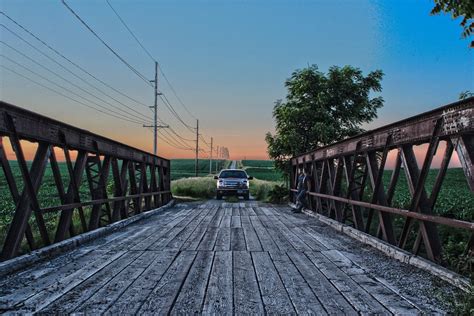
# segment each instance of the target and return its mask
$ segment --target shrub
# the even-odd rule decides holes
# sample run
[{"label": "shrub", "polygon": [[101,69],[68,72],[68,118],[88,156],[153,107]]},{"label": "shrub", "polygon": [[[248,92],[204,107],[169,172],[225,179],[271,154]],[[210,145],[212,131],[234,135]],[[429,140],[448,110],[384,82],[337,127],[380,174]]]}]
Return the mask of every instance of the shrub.
[{"label": "shrub", "polygon": [[274,185],[272,189],[269,192],[268,197],[268,201],[271,203],[277,204],[281,204],[285,203],[289,201],[289,189],[284,185]]},{"label": "shrub", "polygon": [[211,177],[195,177],[193,178],[185,178],[177,180],[172,181],[171,186],[172,193],[176,196],[197,198],[201,199],[214,198],[216,189],[216,184],[215,180]]}]

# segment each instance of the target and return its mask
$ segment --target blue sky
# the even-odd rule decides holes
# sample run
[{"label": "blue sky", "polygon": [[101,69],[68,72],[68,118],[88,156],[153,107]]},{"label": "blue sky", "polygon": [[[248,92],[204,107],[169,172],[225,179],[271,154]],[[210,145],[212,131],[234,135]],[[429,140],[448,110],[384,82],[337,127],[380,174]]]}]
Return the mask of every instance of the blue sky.
[{"label": "blue sky", "polygon": [[[264,158],[266,153],[264,133],[273,130],[272,108],[275,101],[285,97],[284,81],[296,69],[315,63],[324,71],[332,65],[350,65],[359,67],[366,72],[380,68],[386,73],[382,83],[385,106],[379,112],[379,118],[366,127],[375,127],[455,101],[462,90],[474,90],[474,57],[467,40],[461,40],[461,27],[447,15],[429,16],[434,2],[425,0],[371,1],[358,0],[332,1],[132,1],[109,0],[114,7],[148,49],[158,60],[183,101],[199,120],[205,136],[214,136],[216,143],[227,146],[235,157]],[[118,89],[148,104],[153,103],[152,91],[122,64],[67,11],[60,1],[44,1],[2,0],[1,9],[72,59]],[[137,125],[120,122],[74,103],[2,70],[1,99],[8,101],[151,151],[152,135]],[[69,5],[113,47],[146,76],[153,77],[153,64],[125,30],[105,1],[70,1]],[[62,71],[3,30],[0,38],[58,71]],[[187,138],[193,137],[161,105],[159,115]],[[186,121],[193,125],[193,120],[178,103],[162,79],[159,85]],[[191,152],[173,150],[163,143],[163,155],[170,157],[190,156]],[[2,54],[21,61],[21,57],[0,44]],[[18,30],[2,16],[1,23]],[[20,70],[3,59],[2,64]],[[152,113],[143,108],[144,113]]]}]

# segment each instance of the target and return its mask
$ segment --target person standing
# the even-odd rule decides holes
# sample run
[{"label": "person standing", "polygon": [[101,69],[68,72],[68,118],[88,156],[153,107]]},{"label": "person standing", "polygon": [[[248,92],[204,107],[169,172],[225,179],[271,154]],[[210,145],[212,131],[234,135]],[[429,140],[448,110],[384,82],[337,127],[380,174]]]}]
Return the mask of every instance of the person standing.
[{"label": "person standing", "polygon": [[299,172],[299,175],[297,181],[297,187],[296,204],[296,208],[292,211],[295,213],[301,213],[304,206],[305,206],[306,196],[307,191],[308,193],[309,187],[309,177],[305,168],[301,168]]}]

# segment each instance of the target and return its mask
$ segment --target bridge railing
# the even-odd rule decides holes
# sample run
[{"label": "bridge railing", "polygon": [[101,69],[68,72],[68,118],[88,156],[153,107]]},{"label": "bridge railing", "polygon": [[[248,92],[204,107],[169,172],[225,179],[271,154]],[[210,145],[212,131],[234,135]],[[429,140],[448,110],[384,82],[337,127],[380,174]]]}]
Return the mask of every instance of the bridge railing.
[{"label": "bridge railing", "polygon": [[166,204],[171,200],[170,185],[170,161],[143,151],[4,102],[0,102],[0,164],[4,173],[0,172],[0,221],[2,235],[0,241],[2,245],[1,260],[9,259],[25,252],[58,242],[79,234]]},{"label": "bridge railing", "polygon": [[[461,178],[465,177],[468,186],[466,199],[473,199],[474,182],[474,99],[473,97],[391,124],[292,158],[290,183],[292,192],[296,192],[298,170],[305,168],[309,174],[311,186],[307,195],[308,205],[313,211],[350,225],[361,231],[369,233],[399,247],[427,257],[432,261],[442,262],[443,243],[440,237],[440,227],[445,227],[466,237],[466,254],[474,255],[474,224],[471,219],[459,220],[460,214],[441,215],[435,212],[435,205],[447,173],[454,150],[464,171],[460,173]],[[396,192],[403,185],[407,185],[409,194],[404,207],[393,205]],[[437,169],[431,165],[436,154],[437,160]],[[458,188],[450,188],[455,195]],[[442,233],[447,234],[445,228]]]}]

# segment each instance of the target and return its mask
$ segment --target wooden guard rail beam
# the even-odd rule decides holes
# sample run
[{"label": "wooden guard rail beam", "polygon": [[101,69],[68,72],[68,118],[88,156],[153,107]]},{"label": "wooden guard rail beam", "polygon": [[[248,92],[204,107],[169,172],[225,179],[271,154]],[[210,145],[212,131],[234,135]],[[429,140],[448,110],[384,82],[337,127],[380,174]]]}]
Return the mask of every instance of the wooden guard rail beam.
[{"label": "wooden guard rail beam", "polygon": [[[170,161],[163,158],[87,131],[38,114],[16,106],[0,101],[0,164],[3,171],[0,175],[0,180],[7,185],[16,209],[10,210],[13,214],[2,248],[0,260],[7,260],[18,255],[23,242],[26,242],[30,250],[49,245],[108,224],[164,205],[171,200],[170,183]],[[49,162],[60,205],[41,208],[38,199],[38,194]],[[5,149],[5,138],[9,140],[21,174],[21,181],[17,181]],[[26,160],[24,152],[24,140],[33,143],[36,150],[31,164]],[[80,192],[83,179],[86,177],[91,200],[85,202],[81,201]],[[46,225],[44,215],[57,213],[58,218],[56,228],[51,232],[51,224]],[[62,176],[55,149],[63,152],[67,171]],[[80,228],[78,232],[72,221],[74,213],[80,218]],[[109,197],[110,193],[109,183],[113,184],[113,197]],[[32,223],[32,215],[39,235],[35,233]],[[63,183],[66,175],[69,183]],[[112,170],[112,180],[108,180]],[[74,161],[71,155],[76,156]]]},{"label": "wooden guard rail beam", "polygon": [[[307,194],[310,207],[313,211],[353,226],[357,229],[374,235],[405,250],[411,233],[416,228],[416,239],[413,243],[412,252],[418,255],[422,244],[429,259],[436,262],[442,262],[442,243],[439,237],[437,225],[443,225],[470,232],[466,251],[472,255],[474,251],[474,223],[435,215],[433,210],[450,162],[454,150],[456,151],[463,169],[470,190],[474,192],[474,96],[407,119],[375,129],[348,139],[291,158],[291,171],[290,180],[291,192],[296,192],[298,169],[305,168],[310,175],[310,190]],[[411,198],[409,210],[392,207],[392,202],[401,172],[405,173]],[[430,193],[425,190],[426,180],[440,142],[445,143],[442,161]],[[396,152],[395,164],[387,188],[382,180],[390,150]],[[417,162],[414,149],[416,145],[426,145],[426,151],[421,168]],[[398,233],[394,226],[394,215],[401,215],[404,219],[403,228]],[[377,216],[378,224],[374,227],[374,216]]]}]

